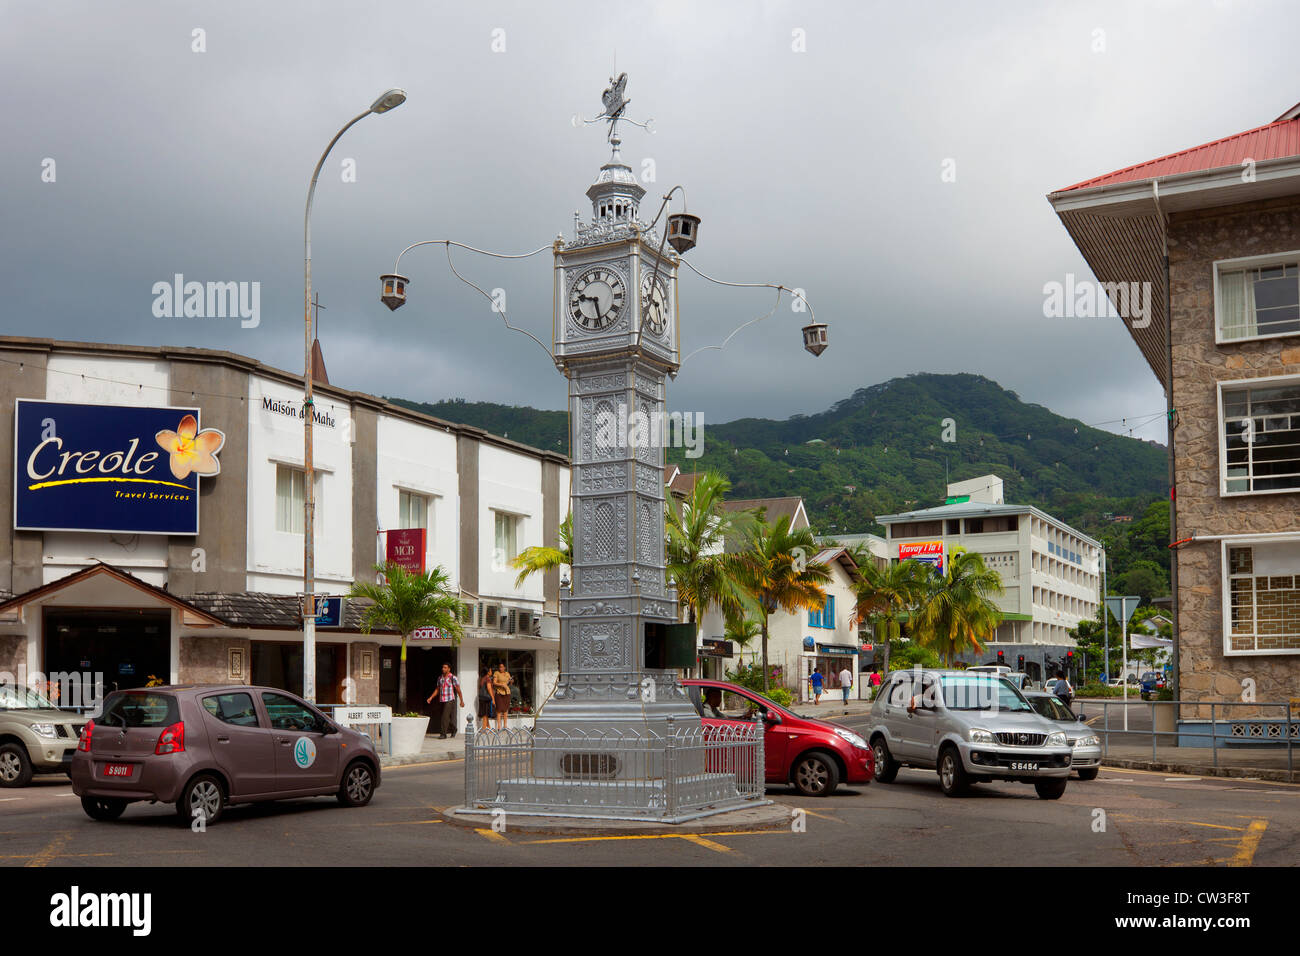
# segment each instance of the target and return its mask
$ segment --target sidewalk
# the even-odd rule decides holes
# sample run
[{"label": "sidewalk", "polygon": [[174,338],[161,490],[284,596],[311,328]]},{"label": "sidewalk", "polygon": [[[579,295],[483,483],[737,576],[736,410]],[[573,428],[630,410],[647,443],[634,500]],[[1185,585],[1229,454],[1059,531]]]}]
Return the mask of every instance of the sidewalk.
[{"label": "sidewalk", "polygon": [[1103,759],[1104,766],[1184,774],[1300,783],[1300,754],[1295,755],[1295,768],[1289,772],[1286,747],[1238,749],[1219,748],[1216,768],[1214,754],[1209,747],[1194,748],[1158,745],[1154,760],[1149,742],[1145,745],[1112,744]]}]

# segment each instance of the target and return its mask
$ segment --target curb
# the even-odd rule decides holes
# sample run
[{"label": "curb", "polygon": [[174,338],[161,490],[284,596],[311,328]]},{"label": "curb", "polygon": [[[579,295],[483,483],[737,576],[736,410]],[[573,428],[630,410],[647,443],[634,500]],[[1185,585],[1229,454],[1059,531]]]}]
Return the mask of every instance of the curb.
[{"label": "curb", "polygon": [[395,757],[381,755],[380,760],[381,769],[414,764],[419,764],[464,759],[464,751],[443,751],[441,752],[422,752],[418,754],[412,754]]},{"label": "curb", "polygon": [[[514,813],[507,814],[510,832],[534,835],[602,836],[683,835],[714,833],[723,830],[730,832],[774,832],[790,829],[791,811],[785,806],[768,801],[765,806],[740,808],[676,824],[647,821],[632,821],[536,816]],[[493,819],[487,811],[464,813],[464,807],[451,807],[441,812],[440,817],[447,824],[470,830],[489,829]]]},{"label": "curb", "polygon": [[1176,764],[1155,761],[1108,757],[1102,759],[1102,765],[1125,769],[1130,769],[1208,777],[1237,778],[1291,783],[1300,781],[1300,771],[1293,773],[1287,771],[1267,768],[1239,767],[1222,767]]}]

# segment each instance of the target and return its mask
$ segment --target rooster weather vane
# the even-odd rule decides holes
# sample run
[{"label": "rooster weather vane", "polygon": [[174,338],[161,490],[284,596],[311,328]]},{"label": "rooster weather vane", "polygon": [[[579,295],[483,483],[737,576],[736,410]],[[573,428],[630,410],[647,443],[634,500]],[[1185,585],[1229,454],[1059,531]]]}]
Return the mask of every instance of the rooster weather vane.
[{"label": "rooster weather vane", "polygon": [[617,139],[616,132],[617,124],[620,120],[625,121],[653,133],[652,125],[654,121],[650,119],[643,124],[630,119],[625,114],[630,99],[624,95],[628,80],[628,76],[625,71],[616,78],[610,77],[609,85],[603,92],[601,96],[604,109],[598,116],[591,120],[583,120],[584,125],[590,125],[601,122],[609,123],[608,142],[615,143]]}]

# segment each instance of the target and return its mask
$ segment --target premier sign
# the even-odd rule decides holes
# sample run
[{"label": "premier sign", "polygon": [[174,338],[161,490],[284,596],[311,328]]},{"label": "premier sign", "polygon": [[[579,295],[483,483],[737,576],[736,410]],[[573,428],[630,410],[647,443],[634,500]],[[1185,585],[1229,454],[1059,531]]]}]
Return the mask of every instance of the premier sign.
[{"label": "premier sign", "polygon": [[87,531],[108,533],[197,534],[199,529],[198,477],[219,475],[218,453],[225,443],[222,431],[200,428],[198,408],[97,405],[18,399],[15,411],[14,529],[19,530]]}]

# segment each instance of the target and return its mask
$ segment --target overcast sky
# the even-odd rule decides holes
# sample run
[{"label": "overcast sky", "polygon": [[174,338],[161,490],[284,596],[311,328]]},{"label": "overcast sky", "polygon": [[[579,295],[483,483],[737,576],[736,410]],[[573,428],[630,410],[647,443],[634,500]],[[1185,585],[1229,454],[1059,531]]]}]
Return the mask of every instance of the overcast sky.
[{"label": "overcast sky", "polygon": [[[1156,381],[1119,319],[1043,318],[1043,284],[1091,274],[1044,197],[1053,188],[1269,122],[1300,98],[1294,68],[1300,11],[1295,4],[1214,0],[1173,3],[700,3],[176,2],[0,2],[0,175],[0,275],[4,333],[77,340],[222,348],[289,370],[302,370],[302,213],[310,171],[333,133],[389,86],[409,93],[399,110],[364,119],[342,139],[323,169],[313,217],[313,282],[324,306],[320,336],[332,383],[421,401],[453,397],[563,408],[564,381],[532,341],[505,330],[484,299],[452,277],[440,246],[409,253],[410,302],[395,314],[378,302],[378,279],[405,245],[445,237],[509,254],[530,251],[572,231],[574,210],[591,215],[584,192],[608,154],[601,126],[574,127],[573,115],[595,116],[612,70],[629,72],[629,117],[655,120],[653,133],[624,126],[624,156],[637,171],[649,157],[657,170],[646,202],[680,182],[704,224],[691,263],[720,279],[801,286],[830,330],[831,348],[816,360],[801,349],[802,316],[785,306],[718,350],[695,355],[669,390],[670,408],[703,412],[706,422],[818,412],[860,387],[916,371],[980,373],[1055,411],[1091,422],[1159,413],[1165,402]],[[511,319],[548,341],[551,333],[551,254],[510,262],[456,252],[457,267],[481,286],[506,289]],[[187,280],[260,282],[261,324],[243,329],[237,319],[155,318],[153,286],[179,273]],[[772,292],[715,287],[686,272],[681,287],[683,353],[721,341],[735,326],[770,309]],[[1159,420],[1139,437],[1165,438]]]}]

